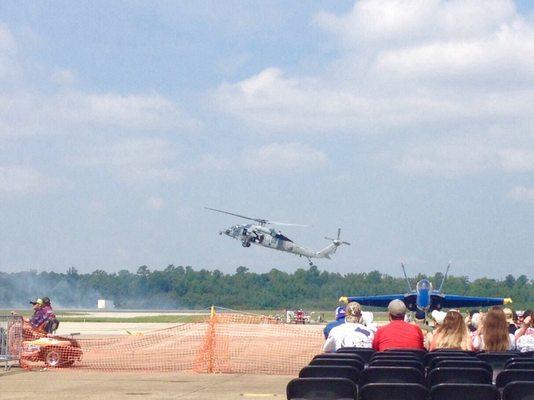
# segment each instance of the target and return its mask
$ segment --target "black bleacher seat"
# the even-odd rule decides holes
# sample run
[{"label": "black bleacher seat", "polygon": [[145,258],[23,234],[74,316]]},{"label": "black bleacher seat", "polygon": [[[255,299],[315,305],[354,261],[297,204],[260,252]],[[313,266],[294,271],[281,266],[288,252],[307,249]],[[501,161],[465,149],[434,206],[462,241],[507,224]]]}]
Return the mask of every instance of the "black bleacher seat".
[{"label": "black bleacher seat", "polygon": [[502,395],[502,400],[534,400],[534,382],[517,381],[509,383],[505,386]]},{"label": "black bleacher seat", "polygon": [[479,368],[435,368],[429,372],[427,379],[428,385],[430,387],[443,383],[462,383],[485,384],[492,384],[492,374],[485,369]]},{"label": "black bleacher seat", "polygon": [[507,360],[514,357],[518,357],[518,353],[514,352],[482,352],[476,354],[476,357],[483,361],[488,362],[492,367],[494,371],[504,369],[504,365],[506,364]]},{"label": "black bleacher seat", "polygon": [[392,359],[375,359],[370,362],[368,366],[387,366],[404,367],[408,367],[415,368],[419,370],[423,373],[426,371],[422,363],[419,361],[414,360],[396,359],[390,358]]},{"label": "black bleacher seat", "polygon": [[368,348],[361,348],[350,347],[346,348],[341,348],[336,351],[336,353],[347,353],[356,354],[362,358],[365,362],[368,362],[369,360],[376,351],[374,349]]},{"label": "black bleacher seat", "polygon": [[365,364],[365,360],[360,356],[358,354],[348,353],[322,353],[315,355],[314,358],[336,358],[351,359],[355,359],[364,364]]},{"label": "black bleacher seat", "polygon": [[415,355],[422,360],[424,356],[428,352],[425,350],[419,349],[399,348],[390,348],[392,349],[387,349],[382,352],[383,353],[396,353],[394,352],[407,353],[413,354]]},{"label": "black bleacher seat", "polygon": [[512,361],[514,362],[507,362],[505,365],[504,369],[527,369],[534,370],[534,362],[533,362],[532,362]]},{"label": "black bleacher seat", "polygon": [[490,384],[466,384],[444,383],[432,387],[430,391],[430,399],[433,400],[500,400],[500,392],[496,387]]},{"label": "black bleacher seat", "polygon": [[417,356],[408,354],[394,353],[384,354],[386,353],[378,353],[374,355],[373,355],[370,360],[371,361],[379,359],[400,359],[416,361],[420,361],[420,360]]},{"label": "black bleacher seat", "polygon": [[319,365],[311,365],[305,367],[301,370],[299,374],[299,378],[326,377],[334,377],[350,379],[352,381],[357,385],[359,384],[361,374],[359,370],[353,367],[347,366]]},{"label": "black bleacher seat", "polygon": [[424,384],[424,376],[422,372],[415,368],[406,367],[370,366],[362,371],[362,374],[360,380],[362,386],[368,383],[413,383]]},{"label": "black bleacher seat", "polygon": [[356,400],[357,398],[358,391],[357,387],[351,380],[343,378],[298,378],[290,381],[287,386],[286,390],[287,398],[289,400]]},{"label": "black bleacher seat", "polygon": [[364,369],[364,364],[356,359],[352,359],[346,358],[348,359],[334,358],[314,358],[310,363],[310,365],[330,365],[351,366],[361,371]]},{"label": "black bleacher seat", "polygon": [[360,400],[426,400],[428,395],[428,391],[422,384],[408,383],[370,383],[360,388]]},{"label": "black bleacher seat", "polygon": [[429,366],[432,360],[437,357],[446,358],[473,358],[475,357],[467,353],[461,352],[441,352],[433,351],[435,352],[430,352],[424,355],[423,362],[424,366]]},{"label": "black bleacher seat", "polygon": [[446,359],[438,362],[434,365],[435,368],[444,367],[451,367],[460,369],[461,368],[482,368],[487,370],[493,375],[493,371],[490,364],[483,361],[476,359],[466,359],[468,360],[460,359]]},{"label": "black bleacher seat", "polygon": [[435,349],[431,352],[453,353],[459,353],[469,355],[474,355],[478,352],[475,351],[467,350],[454,349],[448,348],[438,348],[440,349]]},{"label": "black bleacher seat", "polygon": [[503,388],[509,383],[515,381],[529,381],[534,382],[534,371],[529,369],[507,369],[502,371],[497,375],[496,382],[496,386],[499,388]]},{"label": "black bleacher seat", "polygon": [[431,360],[429,365],[427,365],[430,369],[434,369],[439,362],[449,360],[460,361],[470,361],[468,360],[480,361],[482,361],[474,357],[451,356],[445,356],[443,357],[435,357]]},{"label": "black bleacher seat", "polygon": [[519,356],[515,356],[511,358],[510,358],[506,361],[504,369],[506,369],[506,366],[511,363],[514,362],[533,363],[534,363],[534,358],[531,358]]}]

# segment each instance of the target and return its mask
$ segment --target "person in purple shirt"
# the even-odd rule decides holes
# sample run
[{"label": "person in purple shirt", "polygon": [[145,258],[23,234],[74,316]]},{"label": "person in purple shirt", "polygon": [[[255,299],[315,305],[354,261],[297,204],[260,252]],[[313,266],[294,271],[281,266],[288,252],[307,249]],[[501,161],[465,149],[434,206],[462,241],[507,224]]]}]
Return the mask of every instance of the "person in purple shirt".
[{"label": "person in purple shirt", "polygon": [[30,319],[29,322],[33,329],[37,329],[42,323],[46,321],[46,311],[44,308],[44,304],[42,298],[38,298],[34,301],[30,301],[30,303],[33,307],[34,313]]}]

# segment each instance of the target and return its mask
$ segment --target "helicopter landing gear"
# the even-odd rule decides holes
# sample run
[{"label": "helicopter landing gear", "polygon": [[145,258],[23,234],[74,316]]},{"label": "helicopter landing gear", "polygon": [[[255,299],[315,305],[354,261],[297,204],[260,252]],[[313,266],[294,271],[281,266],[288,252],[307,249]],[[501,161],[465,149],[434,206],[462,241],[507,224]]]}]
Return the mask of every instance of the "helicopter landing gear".
[{"label": "helicopter landing gear", "polygon": [[310,266],[313,266],[314,265],[310,258],[307,258]]}]

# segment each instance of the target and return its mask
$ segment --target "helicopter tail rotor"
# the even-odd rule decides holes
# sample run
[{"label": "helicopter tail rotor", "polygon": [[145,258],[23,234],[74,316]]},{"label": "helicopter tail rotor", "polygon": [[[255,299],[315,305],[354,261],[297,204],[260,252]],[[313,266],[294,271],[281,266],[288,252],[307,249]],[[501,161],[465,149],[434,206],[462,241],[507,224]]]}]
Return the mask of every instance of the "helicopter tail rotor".
[{"label": "helicopter tail rotor", "polygon": [[340,238],[341,232],[341,228],[338,228],[337,237],[338,238],[335,238],[325,237],[326,240],[330,240],[331,241],[337,246],[342,245],[340,244],[350,245],[350,243],[345,241],[342,241]]}]

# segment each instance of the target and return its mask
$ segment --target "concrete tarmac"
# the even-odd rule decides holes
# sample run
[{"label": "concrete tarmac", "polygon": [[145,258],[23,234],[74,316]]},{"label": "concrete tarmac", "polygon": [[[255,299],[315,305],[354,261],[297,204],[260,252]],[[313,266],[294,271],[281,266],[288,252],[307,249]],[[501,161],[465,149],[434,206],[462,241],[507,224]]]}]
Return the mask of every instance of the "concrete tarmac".
[{"label": "concrete tarmac", "polygon": [[59,371],[44,370],[40,371],[25,371],[17,368],[5,373],[0,373],[0,399],[48,399],[60,400],[83,399],[103,399],[107,400],[124,399],[156,399],[209,400],[286,399],[285,387],[294,376],[281,376],[230,374],[157,373],[139,373]]}]

